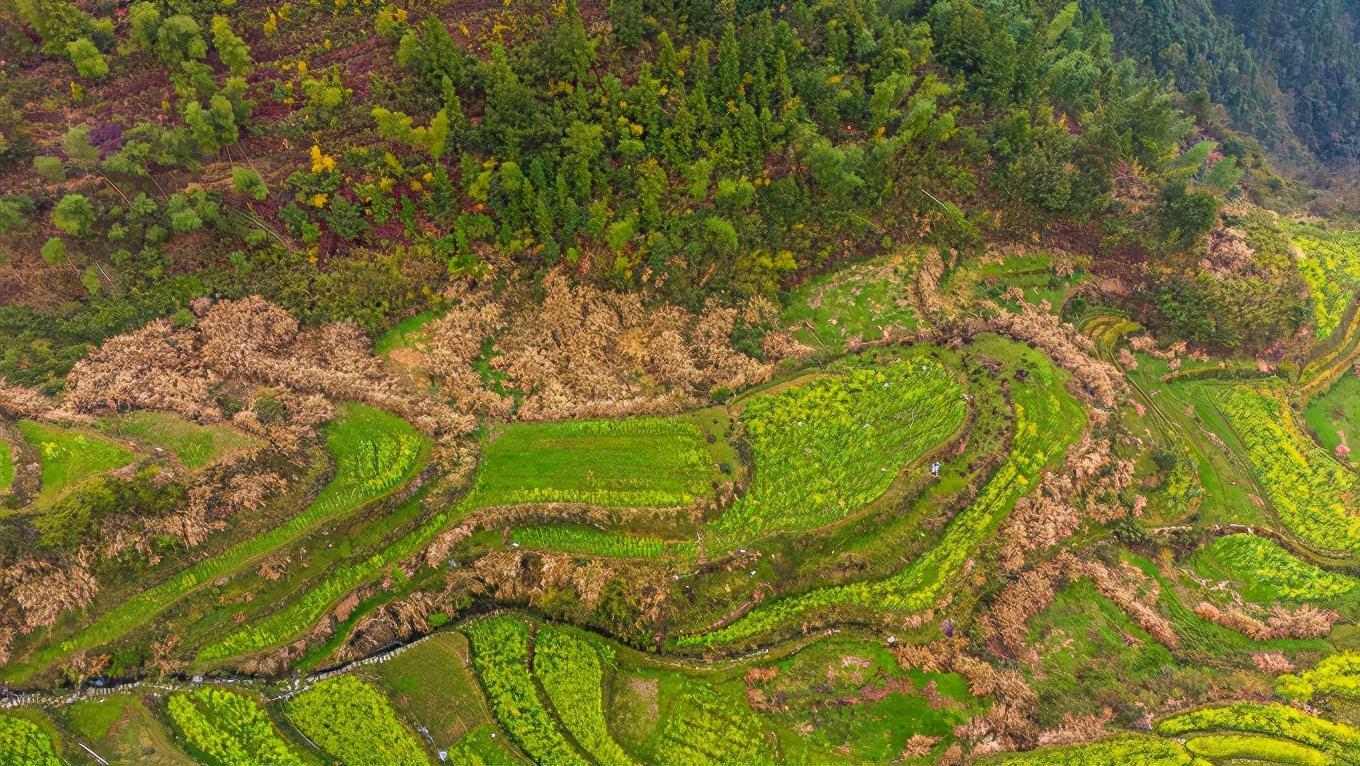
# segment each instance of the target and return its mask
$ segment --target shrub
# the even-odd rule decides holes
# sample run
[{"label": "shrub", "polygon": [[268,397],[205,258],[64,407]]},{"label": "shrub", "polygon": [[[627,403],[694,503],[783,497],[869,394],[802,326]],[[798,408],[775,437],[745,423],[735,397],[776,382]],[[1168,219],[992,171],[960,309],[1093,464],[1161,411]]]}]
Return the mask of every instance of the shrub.
[{"label": "shrub", "polygon": [[267,198],[269,191],[264,181],[258,172],[251,169],[237,166],[232,169],[232,187],[235,192],[252,198],[259,202]]},{"label": "shrub", "polygon": [[68,194],[61,199],[53,210],[51,217],[53,225],[63,232],[77,236],[86,236],[97,218],[92,205],[85,196],[77,194]]},{"label": "shrub", "polygon": [[27,213],[27,208],[32,206],[30,201],[27,207],[18,199],[0,199],[0,235],[23,228],[28,224]]},{"label": "shrub", "polygon": [[228,19],[219,15],[212,18],[211,25],[211,30],[213,37],[213,43],[221,59],[234,74],[246,74],[250,72],[254,63],[250,55],[249,48],[245,42],[231,30]]},{"label": "shrub", "polygon": [[59,265],[66,262],[67,258],[67,252],[63,241],[57,237],[52,237],[42,246],[40,252],[44,261],[51,265]]},{"label": "shrub", "polygon": [[109,72],[109,68],[104,57],[90,40],[85,38],[80,38],[66,44],[68,54],[79,75],[83,78],[91,79],[105,77]]},{"label": "shrub", "polygon": [[70,127],[63,138],[63,148],[66,153],[71,164],[82,169],[93,167],[100,159],[100,152],[90,141],[90,129],[88,125],[80,124]]},{"label": "shrub", "polygon": [[35,168],[41,177],[49,183],[59,183],[65,180],[65,170],[62,161],[58,158],[50,156],[36,156],[33,161]]}]

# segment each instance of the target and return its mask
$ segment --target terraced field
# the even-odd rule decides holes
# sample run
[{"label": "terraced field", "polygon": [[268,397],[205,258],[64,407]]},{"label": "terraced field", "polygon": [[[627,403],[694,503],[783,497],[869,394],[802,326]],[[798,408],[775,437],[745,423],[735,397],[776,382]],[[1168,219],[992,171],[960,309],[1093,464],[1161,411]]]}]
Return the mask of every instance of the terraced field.
[{"label": "terraced field", "polygon": [[701,428],[688,419],[647,418],[618,421],[590,421],[510,425],[486,445],[475,484],[462,505],[465,509],[533,503],[572,503],[619,508],[685,506],[711,494],[710,482],[721,477]]},{"label": "terraced field", "polygon": [[16,425],[23,438],[37,452],[42,468],[42,488],[34,503],[39,509],[49,506],[68,490],[90,477],[109,470],[122,467],[134,462],[136,456],[125,448],[86,430],[57,428],[30,421],[19,421]]},{"label": "terraced field", "polygon": [[327,430],[327,445],[337,465],[334,477],[303,512],[282,525],[202,561],[102,614],[99,618],[59,645],[45,648],[23,665],[10,664],[3,671],[6,677],[19,679],[57,658],[109,642],[137,628],[179,598],[213,580],[228,575],[300,535],[321,521],[350,513],[363,504],[386,493],[418,472],[428,452],[428,444],[408,424],[393,415],[358,405],[350,405],[344,417]]}]

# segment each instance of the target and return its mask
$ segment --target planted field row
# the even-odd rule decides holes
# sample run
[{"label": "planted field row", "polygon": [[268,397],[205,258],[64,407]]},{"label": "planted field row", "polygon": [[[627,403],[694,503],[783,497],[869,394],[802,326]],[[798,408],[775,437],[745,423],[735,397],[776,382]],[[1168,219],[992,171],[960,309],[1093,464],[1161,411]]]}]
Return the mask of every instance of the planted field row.
[{"label": "planted field row", "polygon": [[[1011,389],[1017,421],[1010,457],[986,484],[978,498],[952,521],[939,544],[894,577],[875,582],[863,582],[815,590],[803,595],[760,606],[732,624],[713,633],[680,638],[680,645],[707,645],[732,642],[757,635],[809,612],[838,605],[858,605],[894,610],[920,611],[930,607],[940,598],[946,585],[962,571],[968,558],[995,531],[1018,499],[1030,491],[1040,471],[1079,437],[1085,422],[1081,405],[1056,384],[1043,385],[1037,380]],[[1033,378],[1051,380],[1056,373],[1050,363],[1046,369],[1035,369]]]},{"label": "planted field row", "polygon": [[197,658],[205,660],[218,659],[274,646],[283,643],[300,634],[319,620],[336,600],[378,575],[385,569],[409,557],[438,533],[449,517],[441,512],[432,517],[382,551],[356,563],[343,565],[331,573],[318,585],[307,591],[300,599],[256,624],[242,629],[200,652]]},{"label": "planted field row", "polygon": [[1276,693],[1288,699],[1306,703],[1319,695],[1353,699],[1360,698],[1360,654],[1348,651],[1325,658],[1314,667],[1298,675],[1286,674],[1276,678]]},{"label": "planted field row", "polygon": [[623,558],[657,558],[665,556],[693,557],[698,548],[694,541],[669,541],[656,538],[607,532],[584,526],[544,526],[520,528],[512,531],[513,542],[526,547],[595,556]]},{"label": "planted field row", "polygon": [[746,540],[772,531],[810,529],[838,521],[884,494],[901,468],[916,460],[955,431],[963,422],[966,410],[961,384],[949,370],[931,358],[913,358],[882,366],[861,366],[841,375],[821,378],[778,394],[753,398],[741,415],[753,453],[754,477],[748,491],[712,525],[715,534],[729,543]]},{"label": "planted field row", "polygon": [[596,761],[603,764],[633,764],[633,759],[619,747],[607,730],[602,695],[603,674],[599,653],[592,645],[560,629],[544,628],[538,632],[535,643],[533,670],[567,730]]},{"label": "planted field row", "polygon": [[219,689],[207,689],[189,693],[172,695],[168,701],[168,711],[171,719],[193,749],[205,756],[210,762],[224,766],[246,766],[261,765],[300,766],[303,762],[279,735],[265,712],[253,701],[239,694]]},{"label": "planted field row", "polygon": [[663,764],[743,764],[748,766],[773,762],[761,719],[747,707],[704,686],[694,685],[676,699],[653,753],[654,761]]},{"label": "planted field row", "polygon": [[507,617],[495,617],[473,623],[465,629],[472,640],[474,664],[484,686],[494,714],[506,730],[535,762],[549,766],[560,764],[583,765],[588,763],[567,741],[540,700],[528,667],[529,628],[524,622]]},{"label": "planted field row", "polygon": [[292,541],[322,521],[344,515],[383,493],[376,487],[391,484],[386,477],[377,485],[369,484],[378,478],[396,475],[392,466],[376,465],[369,458],[375,454],[389,454],[400,458],[401,476],[410,476],[417,471],[423,449],[415,452],[400,448],[383,451],[371,443],[392,440],[401,442],[420,439],[409,424],[393,415],[360,405],[350,405],[344,420],[327,428],[327,446],[336,459],[336,475],[304,511],[283,524],[198,563],[159,585],[145,590],[111,610],[69,639],[40,653],[27,667],[27,673],[63,655],[103,644],[122,636],[198,586],[234,572],[249,561]]},{"label": "planted field row", "polygon": [[1360,732],[1348,726],[1321,719],[1280,704],[1237,703],[1223,706],[1204,708],[1165,719],[1157,724],[1156,731],[1164,735],[1175,736],[1196,732],[1230,731],[1269,735],[1290,740],[1321,751],[1339,763],[1360,764]]},{"label": "planted field row", "polygon": [[45,732],[35,724],[19,718],[0,714],[0,766],[61,766],[65,763],[58,755],[51,740]]},{"label": "planted field row", "polygon": [[677,419],[641,418],[627,420],[513,424],[486,445],[474,487],[462,504],[463,508],[555,502],[587,504],[606,507],[662,507],[688,505],[711,493],[711,483],[718,474],[703,434],[696,425]]},{"label": "planted field row", "polygon": [[1246,457],[1282,522],[1296,534],[1316,545],[1326,548],[1346,551],[1360,549],[1360,519],[1349,513],[1355,506],[1356,478],[1299,431],[1293,419],[1284,391],[1272,386],[1238,385],[1229,389],[1221,396],[1219,405],[1246,448]]},{"label": "planted field row", "polygon": [[1190,766],[1196,761],[1183,746],[1176,742],[1149,735],[1125,735],[1096,743],[1044,748],[1027,753],[1001,755],[983,762],[995,766],[1123,766],[1130,763],[1140,766]]},{"label": "planted field row", "polygon": [[1245,534],[1220,537],[1209,547],[1209,552],[1234,574],[1243,578],[1269,587],[1281,598],[1293,600],[1307,600],[1326,599],[1350,592],[1360,583],[1354,578],[1341,574],[1331,573],[1297,559],[1287,551],[1268,539]]},{"label": "planted field row", "polygon": [[1326,766],[1334,762],[1319,750],[1293,742],[1256,735],[1206,735],[1190,739],[1186,744],[1186,749],[1192,754],[1218,762],[1244,760],[1292,766]]},{"label": "planted field row", "polygon": [[289,717],[302,733],[324,751],[348,766],[411,766],[429,764],[428,759],[416,738],[399,720],[387,699],[370,685],[350,676],[339,676],[321,682],[287,703],[286,708]]}]

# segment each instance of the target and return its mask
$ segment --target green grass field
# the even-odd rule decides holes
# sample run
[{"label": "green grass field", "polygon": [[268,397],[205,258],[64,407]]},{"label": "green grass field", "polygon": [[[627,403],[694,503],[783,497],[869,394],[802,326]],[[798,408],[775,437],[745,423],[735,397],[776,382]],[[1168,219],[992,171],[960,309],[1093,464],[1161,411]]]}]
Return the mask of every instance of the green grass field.
[{"label": "green grass field", "polygon": [[1333,453],[1343,443],[1355,451],[1350,462],[1360,459],[1360,378],[1351,372],[1339,379],[1329,390],[1310,401],[1303,413],[1304,420],[1324,449]]},{"label": "green grass field", "polygon": [[119,437],[145,443],[152,447],[159,447],[172,454],[187,468],[198,468],[227,454],[261,445],[260,440],[227,424],[204,425],[191,422],[172,414],[138,411],[105,420],[100,424],[103,428]]},{"label": "green grass field", "polygon": [[654,537],[608,532],[580,525],[519,527],[512,531],[512,540],[525,547],[607,557],[640,558],[659,558],[664,556],[691,557],[696,553],[696,543],[692,541],[672,541]]},{"label": "green grass field", "polygon": [[11,446],[6,442],[0,440],[0,493],[8,489],[13,483],[15,477],[13,460]]},{"label": "green grass field", "polygon": [[[469,665],[471,658],[468,640],[462,633],[449,631],[439,633],[385,663],[366,667],[359,673],[361,677],[386,689],[393,706],[405,719],[429,730],[435,749],[450,749],[470,735],[480,732],[488,744],[497,749],[506,741],[506,735],[497,727]],[[498,734],[494,739],[485,735],[493,732]]]},{"label": "green grass field", "polygon": [[42,468],[42,488],[35,502],[38,507],[46,507],[71,488],[90,476],[130,464],[137,458],[125,448],[87,431],[52,427],[23,419],[16,425],[25,440],[37,451]]},{"label": "green grass field", "polygon": [[712,493],[711,482],[722,477],[703,431],[691,418],[642,418],[618,421],[601,420],[509,425],[486,444],[474,488],[462,504],[464,508],[551,502],[580,503],[606,507],[658,507],[687,505]]}]

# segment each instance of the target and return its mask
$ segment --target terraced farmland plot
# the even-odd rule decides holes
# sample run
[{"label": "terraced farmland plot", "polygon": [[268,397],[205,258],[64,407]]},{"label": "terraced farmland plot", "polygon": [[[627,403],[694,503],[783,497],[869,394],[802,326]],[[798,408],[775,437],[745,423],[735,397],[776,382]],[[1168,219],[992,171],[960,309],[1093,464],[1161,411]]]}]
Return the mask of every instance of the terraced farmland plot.
[{"label": "terraced farmland plot", "polygon": [[1220,397],[1219,406],[1246,448],[1245,456],[1281,521],[1293,532],[1311,543],[1327,549],[1349,551],[1360,550],[1360,518],[1355,517],[1357,478],[1301,433],[1294,421],[1283,388],[1266,385],[1238,385],[1226,390]]},{"label": "terraced farmland plot", "polygon": [[599,654],[594,646],[564,630],[544,627],[536,636],[533,670],[566,728],[580,745],[599,762],[624,766],[635,762],[620,748],[608,731],[604,715],[602,696],[603,673]]},{"label": "terraced farmland plot", "polygon": [[1208,549],[1208,553],[1225,567],[1235,578],[1248,583],[1244,595],[1249,598],[1257,595],[1267,601],[1273,600],[1273,596],[1293,600],[1323,600],[1354,591],[1360,582],[1347,575],[1329,572],[1295,558],[1289,552],[1270,540],[1252,535],[1231,535],[1217,538]]},{"label": "terraced farmland plot", "polygon": [[35,502],[40,508],[49,505],[68,490],[90,476],[133,463],[137,457],[126,449],[91,433],[75,429],[56,428],[31,421],[18,421],[17,427],[22,436],[37,451],[42,468],[42,488]]},{"label": "terraced farmland plot", "polygon": [[472,623],[464,629],[472,641],[474,664],[494,713],[501,724],[535,762],[549,766],[560,764],[585,766],[588,762],[565,738],[541,700],[528,668],[529,654],[529,627],[522,621],[508,617],[493,617]]},{"label": "terraced farmland plot", "polygon": [[1360,235],[1354,232],[1330,231],[1302,225],[1294,225],[1292,240],[1300,272],[1312,296],[1318,338],[1327,338],[1339,325],[1348,305],[1360,287]]},{"label": "terraced farmland plot", "polygon": [[430,760],[416,737],[397,717],[386,697],[375,688],[351,676],[339,676],[321,682],[286,703],[285,708],[290,719],[304,735],[324,751],[347,766],[415,766],[428,764]]},{"label": "terraced farmland plot", "polygon": [[700,427],[681,418],[643,418],[618,421],[601,420],[534,424],[514,423],[485,446],[474,488],[461,505],[465,508],[536,503],[580,503],[605,507],[659,507],[688,505],[711,493],[711,482],[722,475],[712,467],[715,461]]},{"label": "terraced farmland plot", "polygon": [[813,529],[839,520],[869,504],[887,490],[902,467],[913,463],[961,426],[966,410],[961,384],[947,368],[929,357],[914,357],[879,366],[860,361],[844,374],[821,378],[774,395],[754,397],[746,406],[741,416],[753,454],[754,474],[749,490],[711,526],[717,538],[729,545],[776,531]]},{"label": "terraced farmland plot", "polygon": [[1001,755],[981,761],[989,766],[1132,766],[1195,766],[1195,760],[1185,747],[1176,742],[1147,735],[1121,735],[1099,743],[1042,748],[1029,753]]},{"label": "terraced farmland plot", "polygon": [[653,537],[607,532],[589,527],[573,525],[518,528],[512,531],[512,541],[525,547],[607,557],[638,558],[659,558],[665,556],[691,557],[695,555],[697,546],[694,541],[671,541]]},{"label": "terraced farmland plot", "polygon": [[338,566],[319,582],[313,585],[285,607],[250,626],[237,631],[200,652],[198,659],[213,660],[263,649],[286,642],[309,628],[321,618],[335,601],[414,553],[437,534],[448,520],[447,514],[439,513],[428,519],[384,549],[366,558]]},{"label": "terraced farmland plot", "polygon": [[409,424],[394,415],[360,405],[348,405],[342,419],[326,427],[327,445],[336,462],[336,474],[307,509],[285,523],[200,562],[168,580],[137,595],[114,608],[58,646],[40,652],[26,664],[6,667],[6,677],[21,679],[43,665],[63,655],[103,644],[127,633],[200,585],[231,573],[256,558],[298,538],[320,522],[349,513],[367,501],[380,496],[417,472],[429,451],[428,440],[418,434]]},{"label": "terraced farmland plot", "polygon": [[193,693],[172,695],[168,701],[169,716],[194,751],[205,757],[209,762],[229,766],[302,766],[303,762],[278,733],[266,713],[252,699],[223,689],[204,689]]},{"label": "terraced farmland plot", "polygon": [[1159,733],[1168,736],[1178,736],[1196,732],[1226,731],[1275,736],[1302,744],[1320,751],[1342,764],[1360,764],[1360,732],[1347,725],[1312,716],[1281,704],[1236,703],[1215,707],[1207,707],[1173,716],[1159,722],[1154,729]]},{"label": "terraced farmland plot", "polygon": [[1040,472],[1077,440],[1085,424],[1085,411],[1060,385],[1065,376],[1046,358],[1032,352],[1029,382],[1011,387],[1016,416],[1016,429],[1010,456],[983,489],[978,498],[951,522],[939,544],[890,579],[825,588],[760,606],[727,627],[705,635],[686,636],[679,640],[680,645],[709,645],[732,642],[756,636],[790,620],[822,608],[848,604],[917,613],[932,606],[942,595],[946,585],[962,571],[968,558],[995,531],[1017,501],[1032,488]]}]

